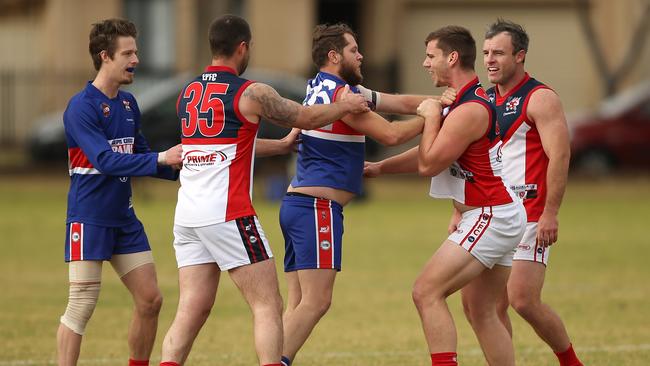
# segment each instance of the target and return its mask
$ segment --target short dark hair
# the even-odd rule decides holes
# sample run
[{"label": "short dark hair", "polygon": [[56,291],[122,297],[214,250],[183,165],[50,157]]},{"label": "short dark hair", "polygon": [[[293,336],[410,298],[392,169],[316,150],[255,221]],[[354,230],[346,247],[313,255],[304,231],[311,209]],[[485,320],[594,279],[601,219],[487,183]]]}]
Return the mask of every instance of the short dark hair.
[{"label": "short dark hair", "polygon": [[511,36],[511,40],[513,47],[513,54],[515,54],[522,50],[528,52],[529,38],[524,28],[520,25],[511,21],[505,20],[499,17],[497,21],[490,25],[485,34],[485,39],[490,39],[499,34],[505,32]]},{"label": "short dark hair", "polygon": [[349,34],[356,39],[356,35],[352,29],[345,23],[338,23],[333,25],[323,24],[317,25],[313,31],[312,54],[312,59],[315,65],[319,68],[323,66],[327,63],[329,50],[333,50],[341,54],[348,43],[343,35]]},{"label": "short dark hair", "polygon": [[99,70],[102,63],[100,52],[106,50],[109,56],[112,60],[116,50],[118,37],[137,37],[137,30],[135,24],[125,19],[112,18],[104,20],[100,22],[92,24],[91,30],[89,36],[89,52],[92,58],[95,69]]},{"label": "short dark hair", "polygon": [[429,34],[424,42],[426,46],[430,41],[437,40],[437,47],[441,49],[444,55],[448,55],[454,51],[458,52],[461,66],[463,69],[474,70],[474,66],[476,58],[476,43],[469,30],[460,26],[449,25],[441,28]]},{"label": "short dark hair", "polygon": [[229,57],[233,55],[238,45],[242,42],[250,43],[252,37],[250,27],[247,21],[239,16],[227,14],[215,19],[210,25],[208,34],[211,52],[213,57],[220,56]]}]

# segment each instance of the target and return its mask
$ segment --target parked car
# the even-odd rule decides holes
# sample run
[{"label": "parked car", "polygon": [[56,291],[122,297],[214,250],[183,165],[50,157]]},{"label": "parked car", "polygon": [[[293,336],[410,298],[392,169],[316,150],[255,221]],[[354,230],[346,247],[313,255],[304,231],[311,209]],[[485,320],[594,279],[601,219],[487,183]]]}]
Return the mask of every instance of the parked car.
[{"label": "parked car", "polygon": [[[135,83],[125,89],[135,95],[141,111],[141,124],[143,133],[149,143],[153,151],[162,151],[180,142],[180,127],[176,112],[176,105],[178,94],[183,86],[191,79],[190,75],[184,74],[164,80],[136,79]],[[67,160],[67,151],[63,121],[63,110],[51,113],[34,122],[36,127],[28,139],[28,154],[34,162],[63,161]],[[305,96],[306,80],[297,76],[258,70],[249,70],[243,76],[249,79],[263,82],[272,86],[283,96],[301,103]],[[261,123],[258,136],[266,138],[282,138],[289,130],[270,123]]]},{"label": "parked car", "polygon": [[573,170],[593,175],[599,175],[606,174],[618,169],[633,170],[650,170],[650,80],[604,101],[600,108],[594,113],[574,118],[570,121],[572,161],[571,165]]}]

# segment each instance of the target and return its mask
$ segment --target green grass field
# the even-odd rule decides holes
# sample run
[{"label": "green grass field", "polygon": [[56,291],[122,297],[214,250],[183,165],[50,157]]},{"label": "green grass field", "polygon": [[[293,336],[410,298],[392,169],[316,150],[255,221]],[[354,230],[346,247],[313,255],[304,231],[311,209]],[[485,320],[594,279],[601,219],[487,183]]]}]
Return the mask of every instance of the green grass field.
[{"label": "green grass field", "polygon": [[[411,285],[424,263],[444,239],[451,204],[427,198],[427,180],[386,180],[369,183],[372,200],[346,207],[343,271],[338,275],[332,308],[316,329],[299,355],[294,365],[429,365],[427,349],[410,293]],[[568,188],[560,218],[560,243],[553,249],[544,296],[563,318],[579,355],[589,366],[650,366],[650,268],[648,264],[650,244],[650,181],[647,177],[627,180],[572,181]],[[55,332],[67,299],[67,268],[63,261],[63,247],[67,176],[33,176],[20,178],[3,176],[0,180],[0,365],[52,365],[55,358]],[[177,301],[177,274],[172,245],[172,225],[177,183],[138,180],[136,184],[135,204],[138,215],[145,225],[155,254],[160,285],[165,298],[152,361],[159,361],[161,341],[173,317]],[[223,276],[214,310],[193,348],[187,365],[255,365],[251,321],[247,307],[227,276]],[[80,361],[80,365],[125,365],[127,356],[126,331],[131,309],[130,297],[114,274],[110,265],[106,265],[100,301],[85,335]],[[555,356],[520,318],[511,312],[518,365],[556,365]],[[485,365],[472,331],[463,317],[458,294],[449,299],[459,331],[459,360],[462,365]],[[283,247],[277,219],[278,204],[257,200],[256,205],[260,219],[278,259],[280,269]],[[279,281],[285,294],[283,277]]]}]

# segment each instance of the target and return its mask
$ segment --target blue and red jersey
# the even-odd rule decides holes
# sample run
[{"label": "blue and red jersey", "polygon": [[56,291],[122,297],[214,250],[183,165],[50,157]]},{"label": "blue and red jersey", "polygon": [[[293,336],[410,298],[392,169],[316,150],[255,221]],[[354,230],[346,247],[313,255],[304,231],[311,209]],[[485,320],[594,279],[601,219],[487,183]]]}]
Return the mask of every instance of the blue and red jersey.
[{"label": "blue and red jersey", "polygon": [[71,179],[70,189],[68,195],[67,223],[80,222],[102,226],[115,227],[129,224],[137,220],[132,203],[131,176],[153,176],[174,180],[178,174],[169,167],[157,166],[157,153],[151,151],[146,140],[140,131],[140,112],[135,98],[129,93],[120,90],[115,98],[109,98],[89,82],[83,90],[71,98],[64,114],[64,126],[68,148],[69,172]]},{"label": "blue and red jersey", "polygon": [[[361,194],[363,168],[365,155],[365,136],[347,125],[342,120],[337,120],[328,125],[315,130],[303,130],[301,136],[302,141],[298,153],[296,174],[291,183],[292,187],[307,187],[311,186],[326,187],[348,191],[357,194]],[[312,79],[308,81],[306,98],[303,103],[304,105],[329,104],[334,102],[338,90],[346,85],[345,81],[334,75],[321,71]],[[353,85],[350,90],[355,93],[360,92]]]}]

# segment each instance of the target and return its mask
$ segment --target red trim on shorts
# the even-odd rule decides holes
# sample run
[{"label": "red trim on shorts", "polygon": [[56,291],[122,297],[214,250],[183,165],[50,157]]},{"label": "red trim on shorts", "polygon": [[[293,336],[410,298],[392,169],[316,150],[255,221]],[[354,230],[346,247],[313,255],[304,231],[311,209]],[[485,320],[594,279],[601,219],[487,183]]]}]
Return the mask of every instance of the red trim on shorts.
[{"label": "red trim on shorts", "polygon": [[257,228],[257,224],[255,218],[255,216],[251,216],[252,222],[252,229],[253,233],[256,238],[258,243],[259,243],[260,251],[262,255],[263,259],[269,259],[269,256],[265,248],[264,243],[259,232]]},{"label": "red trim on shorts", "polygon": [[478,217],[478,219],[476,223],[474,225],[469,231],[459,244],[460,245],[462,246],[465,241],[471,234],[479,223],[480,223],[482,214],[484,213],[484,207],[480,208],[482,209],[481,213]]},{"label": "red trim on shorts", "polygon": [[[468,250],[468,252],[471,252],[472,248],[477,244],[479,240],[482,236],[487,230],[491,221],[491,219],[493,216],[492,210],[492,206],[489,206],[490,210],[490,213],[488,214],[488,218],[486,223],[485,226],[481,232],[476,238]],[[481,219],[483,215],[482,213],[481,217]]]},{"label": "red trim on shorts", "polygon": [[[317,241],[318,259],[317,268],[334,268],[333,264],[334,262],[334,246],[332,232],[331,204],[329,200],[316,198],[315,201]],[[321,243],[326,240],[329,242],[329,248],[322,248]],[[326,231],[321,231],[321,228],[327,228]]]},{"label": "red trim on shorts", "polygon": [[245,239],[245,244],[248,244],[248,246],[250,250],[250,255],[252,255],[253,259],[253,263],[257,263],[257,258],[254,251],[252,244],[249,238],[246,234],[245,225],[244,227],[243,219],[239,219],[238,221],[236,218],[235,223],[239,226],[240,232]]},{"label": "red trim on shorts", "polygon": [[[70,224],[69,242],[70,248],[70,261],[76,261],[83,260],[83,224],[78,222],[74,222]],[[75,233],[78,237],[77,240],[74,240]]]}]

